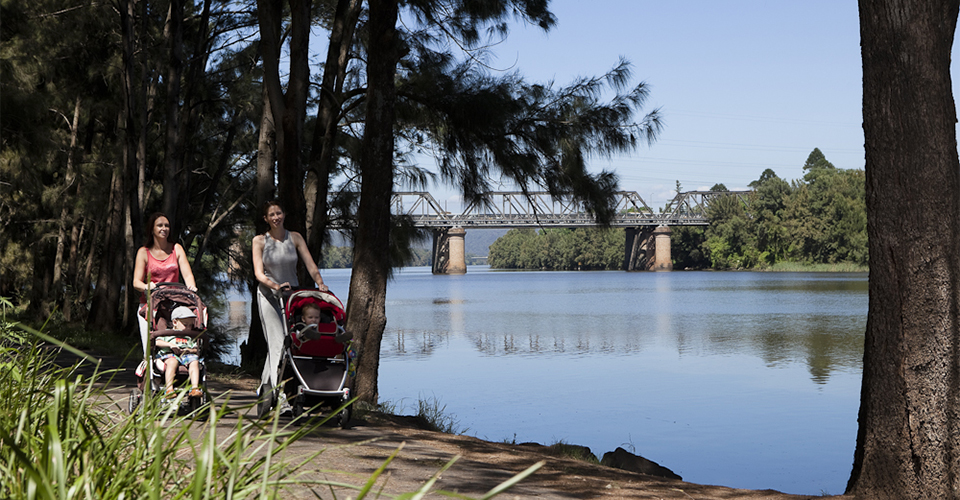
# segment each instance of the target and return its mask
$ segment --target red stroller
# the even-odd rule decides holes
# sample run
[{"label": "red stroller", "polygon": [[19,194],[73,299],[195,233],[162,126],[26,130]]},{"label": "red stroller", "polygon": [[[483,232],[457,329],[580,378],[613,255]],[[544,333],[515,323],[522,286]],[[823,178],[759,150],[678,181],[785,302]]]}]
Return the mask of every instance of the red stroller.
[{"label": "red stroller", "polygon": [[[311,289],[284,292],[283,306],[287,333],[278,376],[291,407],[294,419],[316,411],[341,409],[335,418],[341,427],[347,426],[350,416],[350,407],[346,404],[350,398],[350,390],[347,384],[352,371],[353,353],[349,346],[350,335],[344,331],[345,314],[342,302],[334,294]],[[267,391],[267,396],[259,403],[258,414],[262,419],[276,403],[276,391]],[[319,320],[315,323],[304,323],[304,308],[309,306],[319,310]]]}]

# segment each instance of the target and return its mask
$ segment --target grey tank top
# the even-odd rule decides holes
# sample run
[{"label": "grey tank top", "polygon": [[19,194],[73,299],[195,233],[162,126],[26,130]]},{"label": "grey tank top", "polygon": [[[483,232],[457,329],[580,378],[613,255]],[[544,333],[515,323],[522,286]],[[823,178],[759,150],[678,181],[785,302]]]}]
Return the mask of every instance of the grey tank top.
[{"label": "grey tank top", "polygon": [[[294,287],[298,286],[297,270],[298,256],[297,250],[289,231],[286,231],[282,241],[275,240],[269,233],[264,233],[264,246],[262,255],[264,272],[267,277],[279,284],[287,282]],[[270,290],[261,284],[265,292]]]}]

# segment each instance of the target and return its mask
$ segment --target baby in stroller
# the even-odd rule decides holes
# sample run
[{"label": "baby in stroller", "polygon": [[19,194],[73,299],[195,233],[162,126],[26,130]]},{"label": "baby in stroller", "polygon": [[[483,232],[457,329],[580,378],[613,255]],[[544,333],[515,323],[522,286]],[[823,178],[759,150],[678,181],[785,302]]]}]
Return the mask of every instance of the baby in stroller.
[{"label": "baby in stroller", "polygon": [[[154,342],[158,350],[155,358],[164,362],[165,388],[165,398],[172,399],[176,397],[173,385],[179,366],[186,366],[191,387],[188,397],[197,397],[202,396],[202,391],[199,387],[200,362],[199,353],[199,346],[195,338],[175,336],[158,336]],[[173,331],[193,330],[197,315],[187,306],[178,306],[171,314],[171,319],[173,323]]]},{"label": "baby in stroller", "polygon": [[178,381],[189,380],[191,389],[180,405],[193,411],[198,409],[208,401],[205,389],[206,368],[200,354],[204,349],[206,338],[207,309],[197,294],[181,284],[171,283],[162,283],[151,292],[151,300],[139,312],[147,321],[149,329],[146,349],[150,354],[150,362],[142,361],[135,371],[138,386],[131,390],[127,411],[133,413],[143,400],[145,393],[154,394],[165,388],[165,401],[173,401],[176,397],[175,387]]}]

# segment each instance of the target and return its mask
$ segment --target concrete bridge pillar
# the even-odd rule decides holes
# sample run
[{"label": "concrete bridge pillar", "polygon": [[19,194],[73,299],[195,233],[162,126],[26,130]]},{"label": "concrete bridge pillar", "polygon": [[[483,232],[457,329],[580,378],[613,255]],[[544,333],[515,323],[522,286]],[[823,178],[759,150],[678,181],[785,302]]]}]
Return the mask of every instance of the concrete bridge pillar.
[{"label": "concrete bridge pillar", "polygon": [[439,229],[434,231],[433,254],[433,259],[432,270],[433,274],[447,274],[454,275],[466,273],[465,252],[464,242],[465,230],[458,226],[447,229]]},{"label": "concrete bridge pillar", "polygon": [[670,234],[673,232],[668,226],[659,226],[654,230],[655,244],[655,256],[652,270],[657,271],[673,271],[672,263]]},{"label": "concrete bridge pillar", "polygon": [[638,271],[642,270],[655,271],[672,271],[671,243],[670,239],[671,229],[665,225],[654,228],[646,225],[642,227],[631,227],[625,229],[625,252],[623,270],[628,271]]},{"label": "concrete bridge pillar", "polygon": [[625,228],[625,252],[622,270],[631,271],[646,270],[648,262],[652,262],[653,258],[653,228],[645,226],[642,227],[631,227]]}]

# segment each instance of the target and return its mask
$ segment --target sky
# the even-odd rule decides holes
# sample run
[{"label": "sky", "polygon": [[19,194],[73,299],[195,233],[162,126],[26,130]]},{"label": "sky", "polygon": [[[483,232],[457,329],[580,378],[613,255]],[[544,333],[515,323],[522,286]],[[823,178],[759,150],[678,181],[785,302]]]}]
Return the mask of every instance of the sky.
[{"label": "sky", "polygon": [[[506,41],[496,46],[489,64],[497,70],[520,71],[528,82],[570,84],[576,77],[601,75],[615,66],[621,56],[632,63],[635,84],[644,80],[651,92],[641,115],[659,107],[665,127],[654,146],[641,145],[634,153],[610,159],[596,158],[590,161],[590,171],[611,170],[619,174],[621,190],[635,191],[655,210],[674,196],[677,180],[684,191],[705,190],[721,182],[729,189],[744,189],[768,167],[786,181],[803,178],[802,166],[813,149],[818,147],[837,168],[860,169],[864,167],[863,132],[861,126],[861,71],[858,10],[855,0],[797,0],[661,1],[635,0],[553,0],[550,5],[558,23],[547,34],[535,26],[514,24]],[[446,186],[430,188],[435,197],[456,205],[457,194]]]}]

